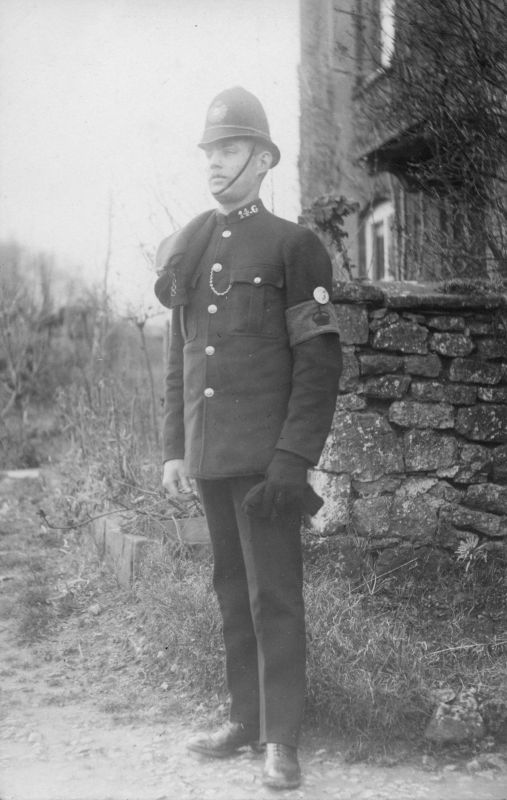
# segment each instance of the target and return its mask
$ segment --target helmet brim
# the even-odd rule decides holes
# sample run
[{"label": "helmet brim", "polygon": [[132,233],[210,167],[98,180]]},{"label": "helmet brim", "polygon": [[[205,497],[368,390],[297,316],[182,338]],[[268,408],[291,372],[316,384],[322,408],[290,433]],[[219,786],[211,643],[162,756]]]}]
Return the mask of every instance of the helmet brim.
[{"label": "helmet brim", "polygon": [[280,151],[276,144],[261,131],[254,128],[239,126],[225,125],[214,127],[205,131],[198,146],[203,149],[216,142],[222,140],[236,138],[251,138],[262,143],[272,153],[273,159],[271,169],[279,163],[281,156]]}]

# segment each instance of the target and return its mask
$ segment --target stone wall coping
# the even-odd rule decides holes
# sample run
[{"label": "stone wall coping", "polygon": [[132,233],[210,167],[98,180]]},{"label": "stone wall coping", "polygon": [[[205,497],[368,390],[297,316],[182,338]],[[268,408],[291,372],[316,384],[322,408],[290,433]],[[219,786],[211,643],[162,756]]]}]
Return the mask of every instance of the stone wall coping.
[{"label": "stone wall coping", "polygon": [[499,293],[483,293],[478,291],[470,294],[457,294],[443,291],[444,283],[431,283],[383,281],[374,282],[370,281],[342,281],[334,284],[332,299],[334,303],[365,304],[375,306],[384,306],[391,309],[409,309],[430,310],[434,309],[455,310],[491,310],[501,308],[507,308],[507,294]]}]

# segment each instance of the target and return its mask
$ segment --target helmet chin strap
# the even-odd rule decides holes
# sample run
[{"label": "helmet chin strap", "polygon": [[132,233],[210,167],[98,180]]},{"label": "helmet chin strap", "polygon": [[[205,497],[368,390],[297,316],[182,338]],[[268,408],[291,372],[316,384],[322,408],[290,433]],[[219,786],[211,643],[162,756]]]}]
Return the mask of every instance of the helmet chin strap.
[{"label": "helmet chin strap", "polygon": [[218,197],[224,192],[228,190],[240,177],[244,172],[249,164],[253,156],[256,147],[256,143],[254,142],[251,149],[248,157],[244,164],[237,174],[222,188],[218,191],[212,193],[214,197]]}]

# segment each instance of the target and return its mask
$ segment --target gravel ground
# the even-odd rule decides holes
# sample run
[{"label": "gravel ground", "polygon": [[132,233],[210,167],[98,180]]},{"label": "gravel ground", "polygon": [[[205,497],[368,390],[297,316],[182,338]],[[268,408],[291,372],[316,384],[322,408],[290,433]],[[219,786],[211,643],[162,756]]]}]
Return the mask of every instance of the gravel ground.
[{"label": "gravel ground", "polygon": [[[300,754],[304,776],[302,788],[291,792],[274,792],[261,786],[262,757],[248,750],[231,759],[216,761],[201,760],[185,751],[185,738],[201,726],[212,724],[209,715],[196,713],[186,724],[179,699],[147,680],[142,660],[137,655],[136,628],[129,624],[128,602],[120,609],[90,595],[86,608],[61,616],[69,588],[61,571],[68,569],[74,581],[86,581],[86,575],[79,572],[71,545],[53,540],[50,550],[36,524],[34,511],[47,489],[36,480],[15,483],[0,479],[0,658],[1,693],[0,726],[0,800],[185,800],[189,798],[227,800],[290,798],[297,800],[414,800],[421,797],[436,800],[507,800],[507,772],[505,759],[497,752],[487,759],[458,762],[419,756],[405,763],[349,764],[343,757],[343,741],[305,737]],[[47,637],[39,638],[36,628],[43,618],[33,620],[31,643],[19,641],[20,598],[40,565],[49,558],[60,567],[53,588],[59,600],[60,621]]]}]

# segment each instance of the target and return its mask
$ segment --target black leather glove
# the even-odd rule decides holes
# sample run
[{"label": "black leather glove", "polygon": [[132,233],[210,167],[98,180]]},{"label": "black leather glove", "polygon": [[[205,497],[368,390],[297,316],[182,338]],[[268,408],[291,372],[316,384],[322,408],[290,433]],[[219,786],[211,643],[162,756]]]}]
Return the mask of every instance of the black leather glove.
[{"label": "black leather glove", "polygon": [[243,511],[248,515],[266,519],[278,515],[292,513],[307,514],[313,517],[323,504],[323,500],[312,488],[307,481],[307,470],[311,466],[307,460],[287,451],[277,450],[266,472],[266,479],[254,486],[246,495],[242,504]]}]

